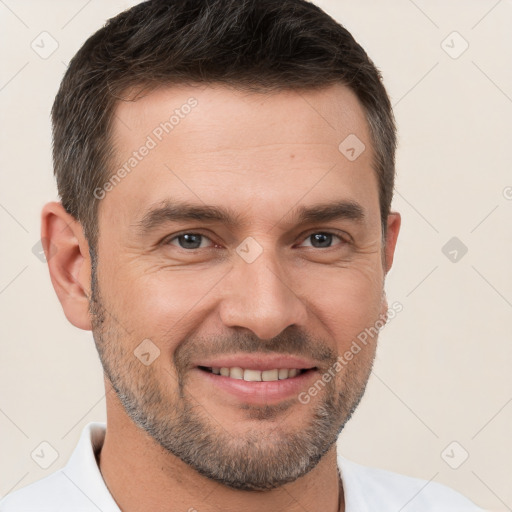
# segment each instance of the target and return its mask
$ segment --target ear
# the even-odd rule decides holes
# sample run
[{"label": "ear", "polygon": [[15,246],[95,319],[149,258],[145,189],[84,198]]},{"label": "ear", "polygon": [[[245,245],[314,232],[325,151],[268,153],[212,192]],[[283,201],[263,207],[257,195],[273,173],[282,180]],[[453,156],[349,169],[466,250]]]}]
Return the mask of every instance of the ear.
[{"label": "ear", "polygon": [[45,205],[42,211],[41,239],[49,269],[51,280],[66,317],[74,326],[86,330],[91,330],[91,325],[89,311],[89,305],[91,274],[91,264],[89,252],[89,245],[84,236],[82,227],[76,219],[66,212],[61,203],[52,202]]},{"label": "ear", "polygon": [[[387,224],[387,231],[386,238],[384,242],[383,261],[385,274],[387,274],[391,268],[393,261],[396,244],[401,224],[401,215],[397,212],[392,212],[388,215]],[[381,317],[386,323],[388,319],[388,303],[385,289],[383,286],[381,304]]]},{"label": "ear", "polygon": [[391,268],[393,261],[395,250],[397,240],[401,224],[401,215],[397,212],[392,212],[388,215],[387,224],[387,233],[385,242],[384,253],[384,257],[385,273],[387,274]]}]

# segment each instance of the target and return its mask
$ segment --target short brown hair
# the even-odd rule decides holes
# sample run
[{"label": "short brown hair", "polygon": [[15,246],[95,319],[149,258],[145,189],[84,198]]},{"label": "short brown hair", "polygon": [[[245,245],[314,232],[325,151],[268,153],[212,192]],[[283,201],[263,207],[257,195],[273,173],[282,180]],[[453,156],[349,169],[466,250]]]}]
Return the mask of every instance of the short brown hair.
[{"label": "short brown hair", "polygon": [[347,30],[318,7],[305,0],[149,0],[115,16],[87,40],[71,61],[63,79],[52,109],[54,170],[63,207],[81,223],[93,252],[98,236],[98,200],[93,191],[107,181],[111,173],[113,150],[110,135],[116,105],[127,91],[139,86],[145,89],[160,85],[217,83],[255,92],[321,88],[337,83],[345,84],[355,93],[364,109],[372,138],[375,171],[378,177],[381,220],[384,236],[394,188],[396,132],[392,109],[379,72],[362,48]]}]

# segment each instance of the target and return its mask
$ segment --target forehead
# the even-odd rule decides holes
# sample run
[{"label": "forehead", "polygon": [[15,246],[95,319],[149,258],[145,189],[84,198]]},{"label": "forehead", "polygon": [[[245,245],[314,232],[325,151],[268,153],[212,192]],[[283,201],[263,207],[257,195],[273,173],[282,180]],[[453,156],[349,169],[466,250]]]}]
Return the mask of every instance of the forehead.
[{"label": "forehead", "polygon": [[378,194],[369,131],[363,110],[353,91],[342,85],[307,91],[283,91],[266,94],[244,92],[223,86],[197,86],[162,87],[134,101],[120,102],[116,108],[112,131],[115,157],[113,172],[124,171],[101,203],[99,210],[115,212],[118,220],[133,221],[142,216],[149,205],[173,199],[201,204],[222,205],[249,215],[253,211],[262,218],[274,219],[281,214],[283,208],[330,199],[359,199],[367,202],[370,215],[378,215]]},{"label": "forehead", "polygon": [[[150,135],[160,143],[180,142],[183,149],[195,147],[203,152],[226,149],[233,150],[233,141],[239,141],[244,149],[265,144],[309,144],[313,143],[328,144],[336,143],[340,137],[355,133],[362,139],[368,137],[368,130],[363,109],[354,93],[347,86],[337,85],[310,90],[287,90],[264,93],[253,93],[215,84],[188,86],[161,87],[131,101],[119,101],[114,112],[113,134],[120,150],[133,149],[140,140],[141,132]],[[201,137],[194,142],[194,135]]]}]

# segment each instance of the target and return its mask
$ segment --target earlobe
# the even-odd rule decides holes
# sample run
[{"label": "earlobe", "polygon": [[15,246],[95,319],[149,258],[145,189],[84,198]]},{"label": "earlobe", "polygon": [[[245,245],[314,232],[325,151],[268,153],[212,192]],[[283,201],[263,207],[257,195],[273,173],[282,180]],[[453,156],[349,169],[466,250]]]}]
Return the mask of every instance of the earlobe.
[{"label": "earlobe", "polygon": [[393,261],[396,245],[397,240],[401,224],[401,218],[400,213],[396,212],[392,212],[388,215],[387,224],[387,232],[385,246],[384,250],[385,254],[385,273],[387,274],[391,268]]},{"label": "earlobe", "polygon": [[49,269],[51,280],[67,319],[76,327],[86,330],[91,330],[91,325],[89,311],[89,304],[91,273],[91,266],[88,243],[84,236],[82,226],[74,217],[67,213],[61,203],[51,202],[44,206],[41,217],[41,238]]}]

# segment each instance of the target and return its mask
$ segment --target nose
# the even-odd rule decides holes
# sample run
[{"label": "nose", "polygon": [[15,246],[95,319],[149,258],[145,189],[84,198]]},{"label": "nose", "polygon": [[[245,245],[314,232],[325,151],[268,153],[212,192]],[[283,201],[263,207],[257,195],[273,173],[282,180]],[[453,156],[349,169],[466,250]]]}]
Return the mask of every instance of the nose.
[{"label": "nose", "polygon": [[277,263],[274,256],[267,256],[268,251],[264,251],[255,262],[248,263],[241,259],[236,262],[223,287],[224,292],[222,302],[220,306],[220,314],[223,324],[228,327],[240,327],[249,329],[262,340],[269,340],[276,336],[291,325],[304,326],[307,318],[307,310],[303,301],[292,287],[288,273],[284,272]]}]

